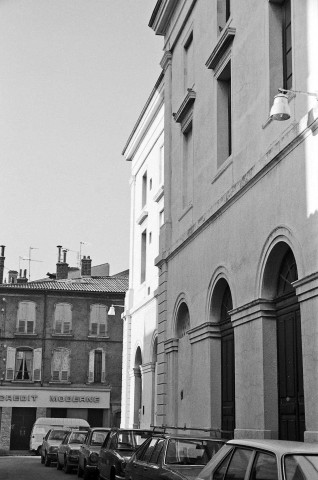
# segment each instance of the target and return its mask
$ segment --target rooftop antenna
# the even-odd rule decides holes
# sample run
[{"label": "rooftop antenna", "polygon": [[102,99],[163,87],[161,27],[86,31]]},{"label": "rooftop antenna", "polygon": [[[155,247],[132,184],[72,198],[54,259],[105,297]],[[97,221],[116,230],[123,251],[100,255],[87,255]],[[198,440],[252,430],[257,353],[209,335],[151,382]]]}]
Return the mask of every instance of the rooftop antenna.
[{"label": "rooftop antenna", "polygon": [[40,262],[42,263],[44,261],[33,259],[32,258],[32,250],[38,249],[38,247],[31,247],[30,245],[29,250],[29,256],[27,257],[20,257],[19,255],[19,269],[20,267],[20,260],[27,260],[29,263],[29,275],[28,277],[30,282],[31,274],[31,262]]},{"label": "rooftop antenna", "polygon": [[80,241],[80,245],[79,258],[79,269],[81,266],[81,264],[80,264],[82,256],[82,244],[83,246],[92,245],[88,242]]}]

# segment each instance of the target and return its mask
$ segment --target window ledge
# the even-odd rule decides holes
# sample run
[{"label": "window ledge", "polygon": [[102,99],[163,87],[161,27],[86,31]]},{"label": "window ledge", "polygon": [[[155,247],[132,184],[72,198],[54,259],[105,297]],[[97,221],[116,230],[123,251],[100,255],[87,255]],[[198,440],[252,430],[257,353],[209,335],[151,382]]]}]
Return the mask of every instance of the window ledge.
[{"label": "window ledge", "polygon": [[55,381],[51,380],[50,382],[49,380],[49,384],[55,384],[53,385],[60,384],[67,385],[71,385],[71,382],[69,381],[62,381],[64,380]]},{"label": "window ledge", "polygon": [[182,124],[185,118],[192,108],[196,98],[196,93],[193,89],[189,88],[188,87],[188,91],[179,108],[177,112],[173,113],[173,117],[176,122]]},{"label": "window ledge", "polygon": [[[11,380],[11,383],[19,384],[17,383],[24,384],[33,384],[37,382],[33,380]],[[40,380],[36,381],[39,382],[40,382]],[[7,379],[6,381],[8,381]]]},{"label": "window ledge", "polygon": [[32,337],[36,337],[39,335],[35,333],[16,332],[14,332],[14,336],[23,336]]},{"label": "window ledge", "polygon": [[88,338],[99,339],[105,339],[109,338],[109,335],[96,335],[90,334],[86,337]]},{"label": "window ledge", "polygon": [[141,213],[137,219],[137,222],[140,226],[148,216],[148,211],[144,210],[143,209]]},{"label": "window ledge", "polygon": [[153,199],[154,201],[158,203],[163,196],[164,194],[164,186],[162,185],[154,196]]},{"label": "window ledge", "polygon": [[183,210],[181,215],[178,220],[181,221],[186,215],[193,207],[193,204],[192,203],[190,204],[186,207]]},{"label": "window ledge", "polygon": [[233,41],[235,36],[236,30],[234,27],[226,26],[223,30],[221,35],[217,43],[210,56],[206,62],[206,67],[213,70],[216,68],[227,49]]},{"label": "window ledge", "polygon": [[215,183],[223,174],[233,163],[233,155],[229,156],[219,168],[217,173],[216,174],[213,178],[211,182],[211,184]]},{"label": "window ledge", "polygon": [[58,333],[52,333],[51,336],[54,337],[62,337],[73,338],[74,336],[74,334]]}]

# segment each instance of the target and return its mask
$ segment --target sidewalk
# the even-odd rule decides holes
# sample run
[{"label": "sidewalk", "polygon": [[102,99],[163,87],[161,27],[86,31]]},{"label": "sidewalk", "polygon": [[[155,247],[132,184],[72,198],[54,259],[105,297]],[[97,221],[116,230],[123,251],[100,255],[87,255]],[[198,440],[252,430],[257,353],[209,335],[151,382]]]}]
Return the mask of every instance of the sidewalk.
[{"label": "sidewalk", "polygon": [[0,449],[0,457],[3,456],[36,456],[26,450],[6,450]]}]

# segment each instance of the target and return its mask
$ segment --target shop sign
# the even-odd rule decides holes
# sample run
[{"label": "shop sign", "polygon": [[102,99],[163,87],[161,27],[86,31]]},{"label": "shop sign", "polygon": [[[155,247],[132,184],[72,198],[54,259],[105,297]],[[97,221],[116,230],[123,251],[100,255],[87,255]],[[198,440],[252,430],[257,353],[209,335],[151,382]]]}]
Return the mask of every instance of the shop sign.
[{"label": "shop sign", "polygon": [[66,406],[69,408],[95,408],[97,407],[106,409],[110,407],[110,391],[90,391],[83,395],[83,391],[79,392],[70,390],[64,391],[62,395],[60,391],[44,390],[40,390],[27,393],[23,390],[14,389],[14,391],[7,389],[0,392],[0,407],[10,406],[11,407],[19,407],[23,406],[34,407],[47,407]]}]

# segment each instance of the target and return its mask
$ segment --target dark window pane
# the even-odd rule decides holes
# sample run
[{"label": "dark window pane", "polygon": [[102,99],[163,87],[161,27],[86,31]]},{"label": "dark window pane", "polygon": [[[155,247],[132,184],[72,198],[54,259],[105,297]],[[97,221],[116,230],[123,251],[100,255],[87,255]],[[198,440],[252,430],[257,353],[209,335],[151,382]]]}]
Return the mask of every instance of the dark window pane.
[{"label": "dark window pane", "polygon": [[278,474],[276,457],[273,455],[262,453],[258,453],[252,469],[251,480],[278,480]]},{"label": "dark window pane", "polygon": [[159,439],[153,450],[152,454],[150,458],[149,462],[154,464],[158,463],[160,455],[163,449],[164,443],[164,439]]},{"label": "dark window pane", "polygon": [[227,469],[228,464],[231,457],[231,455],[228,455],[215,472],[213,476],[213,480],[223,480],[225,473]]},{"label": "dark window pane", "polygon": [[244,479],[250,458],[251,458],[252,452],[251,450],[241,449],[237,448],[234,453],[231,459],[230,464],[225,477],[226,480],[244,480]]}]

